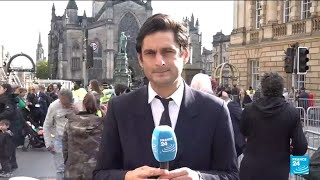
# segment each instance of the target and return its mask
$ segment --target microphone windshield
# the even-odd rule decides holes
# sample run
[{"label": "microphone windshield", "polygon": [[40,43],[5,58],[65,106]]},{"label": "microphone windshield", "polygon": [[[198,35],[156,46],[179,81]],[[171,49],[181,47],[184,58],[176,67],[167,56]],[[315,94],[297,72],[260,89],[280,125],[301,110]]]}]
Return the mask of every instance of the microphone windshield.
[{"label": "microphone windshield", "polygon": [[165,125],[161,125],[156,127],[155,128],[152,135],[152,149],[155,159],[159,162],[168,162],[173,160],[176,158],[177,150],[177,141],[176,136],[173,129],[169,126]]}]

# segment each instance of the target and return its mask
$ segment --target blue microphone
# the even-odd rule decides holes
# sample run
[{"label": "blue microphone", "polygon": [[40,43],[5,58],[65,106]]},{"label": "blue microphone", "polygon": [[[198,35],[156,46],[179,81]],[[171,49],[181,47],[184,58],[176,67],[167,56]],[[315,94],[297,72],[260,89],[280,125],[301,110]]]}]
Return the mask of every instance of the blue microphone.
[{"label": "blue microphone", "polygon": [[156,127],[155,128],[152,135],[152,148],[153,154],[155,158],[159,163],[160,161],[160,169],[165,169],[169,170],[169,161],[173,161],[176,157],[177,151],[177,141],[176,136],[173,129],[169,126],[165,125],[161,125]]}]

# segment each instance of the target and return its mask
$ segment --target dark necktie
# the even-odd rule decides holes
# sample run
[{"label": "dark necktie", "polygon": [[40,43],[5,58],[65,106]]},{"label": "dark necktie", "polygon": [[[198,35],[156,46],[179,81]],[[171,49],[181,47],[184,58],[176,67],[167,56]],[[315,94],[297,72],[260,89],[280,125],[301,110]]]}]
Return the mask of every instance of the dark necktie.
[{"label": "dark necktie", "polygon": [[171,126],[171,121],[170,119],[168,106],[169,102],[173,99],[171,98],[168,99],[162,98],[161,97],[157,95],[156,97],[155,95],[156,98],[160,100],[164,107],[164,111],[163,112],[160,120],[160,124],[158,125],[167,125],[171,127],[172,125]]}]

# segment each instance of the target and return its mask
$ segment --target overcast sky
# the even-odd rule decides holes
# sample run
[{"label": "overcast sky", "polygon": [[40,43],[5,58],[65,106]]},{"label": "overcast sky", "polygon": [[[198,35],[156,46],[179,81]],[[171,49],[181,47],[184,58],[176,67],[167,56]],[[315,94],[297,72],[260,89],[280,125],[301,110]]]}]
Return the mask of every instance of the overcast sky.
[{"label": "overcast sky", "polygon": [[[50,30],[51,10],[53,2],[56,8],[56,14],[61,17],[67,5],[68,1],[0,1],[0,45],[4,45],[5,49],[9,51],[11,56],[21,52],[28,54],[35,60],[36,56],[36,50],[40,31],[41,35],[41,39],[45,53],[46,58],[48,55],[48,34]],[[200,30],[203,36],[202,40],[204,48],[211,49],[212,36],[218,31],[222,30],[224,34],[231,34],[233,23],[233,1],[152,1],[153,13],[166,13],[181,21],[183,17],[188,16],[190,19],[192,12],[196,18],[199,18]],[[78,14],[82,16],[84,9],[86,11],[87,16],[92,16],[92,1],[82,1],[76,0],[78,7]],[[25,63],[24,57],[17,57],[12,65],[20,64],[19,59],[23,60],[24,67],[32,67]]]}]

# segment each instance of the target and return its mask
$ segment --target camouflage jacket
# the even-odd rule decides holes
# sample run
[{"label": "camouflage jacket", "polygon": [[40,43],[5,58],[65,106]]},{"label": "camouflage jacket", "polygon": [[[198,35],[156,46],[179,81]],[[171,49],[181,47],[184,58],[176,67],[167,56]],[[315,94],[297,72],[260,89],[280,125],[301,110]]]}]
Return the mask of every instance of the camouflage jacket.
[{"label": "camouflage jacket", "polygon": [[63,138],[63,152],[65,167],[65,180],[88,180],[92,179],[92,173],[96,165],[96,154],[98,151],[102,133],[103,125],[103,119],[93,114],[86,114],[82,112],[77,115],[73,114],[67,116],[69,121],[66,125]]}]

